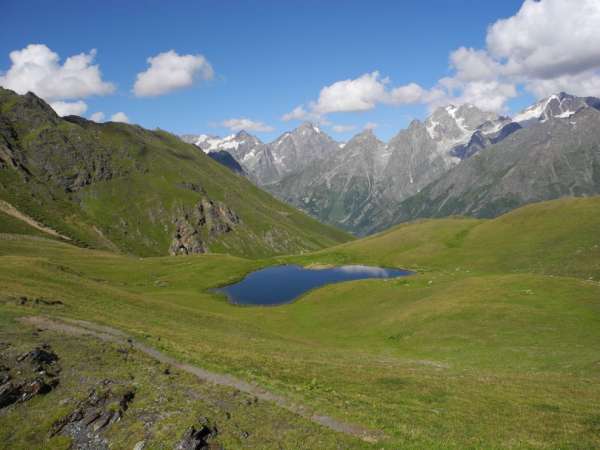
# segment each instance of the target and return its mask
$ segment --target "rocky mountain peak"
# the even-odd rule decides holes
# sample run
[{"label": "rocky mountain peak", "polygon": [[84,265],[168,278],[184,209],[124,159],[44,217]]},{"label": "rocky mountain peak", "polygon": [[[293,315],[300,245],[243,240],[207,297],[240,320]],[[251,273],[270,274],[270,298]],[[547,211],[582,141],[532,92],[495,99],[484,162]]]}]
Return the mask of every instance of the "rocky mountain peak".
[{"label": "rocky mountain peak", "polygon": [[460,106],[450,105],[438,108],[426,119],[425,123],[429,136],[434,140],[440,142],[446,142],[450,143],[463,141],[471,135],[479,126],[488,121],[492,121],[497,119],[498,115],[492,112],[483,111],[472,104],[464,104]]},{"label": "rocky mountain peak", "polygon": [[309,121],[305,121],[298,127],[293,131],[301,131],[299,132],[305,131],[318,133],[322,133],[321,132],[320,128]]},{"label": "rocky mountain peak", "polygon": [[256,144],[262,144],[262,141],[256,136],[249,133],[245,130],[240,130],[239,132],[235,134],[234,138],[235,140],[240,142],[245,141]]},{"label": "rocky mountain peak", "polygon": [[317,126],[310,122],[304,122],[294,130],[283,134],[268,146],[274,159],[274,164],[277,168],[280,174],[285,174],[293,172],[307,166],[314,161],[326,157],[339,149],[338,144]]},{"label": "rocky mountain peak", "polygon": [[600,110],[600,99],[592,97],[578,97],[564,92],[560,92],[543,99],[522,111],[512,119],[516,122],[526,125],[536,122],[543,122],[553,119],[565,119],[570,117],[581,110],[590,107]]},{"label": "rocky mountain peak", "polygon": [[353,146],[359,145],[367,147],[377,146],[385,143],[379,140],[371,129],[366,129],[359,133],[354,136],[343,146],[347,149]]}]

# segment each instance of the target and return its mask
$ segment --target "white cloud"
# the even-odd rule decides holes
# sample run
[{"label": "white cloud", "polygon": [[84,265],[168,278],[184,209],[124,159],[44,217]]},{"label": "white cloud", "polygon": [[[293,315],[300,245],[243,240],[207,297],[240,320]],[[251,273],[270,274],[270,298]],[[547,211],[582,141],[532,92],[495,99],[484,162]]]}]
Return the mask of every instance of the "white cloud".
[{"label": "white cloud", "polygon": [[260,132],[269,132],[274,130],[274,128],[268,125],[258,121],[254,121],[247,118],[232,118],[222,122],[221,125],[235,132],[243,130],[249,131]]},{"label": "white cloud", "polygon": [[204,56],[199,54],[195,55],[179,55],[173,50],[171,50],[146,59],[150,67],[145,71],[137,74],[136,80],[133,89],[134,94],[139,97],[150,96],[158,96],[179,89],[191,86],[198,77],[208,81],[214,77],[214,72],[212,66]]},{"label": "white cloud", "polygon": [[591,70],[575,75],[565,75],[549,79],[537,79],[527,81],[525,85],[527,90],[533,94],[538,98],[543,98],[558,92],[567,92],[574,95],[581,96],[600,96],[600,71],[596,70]]},{"label": "white cloud", "polygon": [[12,65],[0,78],[0,85],[21,94],[31,91],[49,101],[83,98],[94,95],[104,95],[112,93],[115,89],[113,84],[103,81],[101,73],[98,65],[92,65],[97,51],[92,50],[88,53],[83,53],[68,57],[61,66],[59,55],[49,49],[46,45],[38,44],[30,44],[24,49],[12,51],[9,55]]},{"label": "white cloud", "polygon": [[443,93],[432,105],[451,98],[455,101],[469,101],[483,108],[500,111],[506,108],[506,101],[517,95],[517,86],[521,86],[538,98],[546,97],[561,90],[577,95],[600,95],[600,48],[597,37],[600,26],[600,0],[526,0],[514,16],[497,21],[489,27],[486,38],[486,48],[479,50],[461,47],[450,55],[451,66],[457,72],[451,79],[441,79],[436,89]]},{"label": "white cloud", "polygon": [[302,104],[290,112],[283,115],[281,119],[285,121],[294,120],[310,120],[323,123],[328,121],[324,117],[328,113],[365,111],[375,108],[377,104],[383,103],[399,105],[419,102],[426,93],[424,89],[414,83],[389,89],[390,81],[387,77],[382,78],[377,70],[370,73],[365,73],[357,78],[338,81],[322,88],[316,101],[310,102],[308,111]]},{"label": "white cloud", "polygon": [[292,120],[306,120],[308,117],[308,113],[304,108],[302,105],[295,107],[291,112],[284,114],[281,118],[281,120],[286,121],[286,122]]},{"label": "white cloud", "polygon": [[77,115],[80,116],[86,112],[87,108],[87,104],[80,100],[79,101],[71,102],[59,101],[51,102],[50,105],[55,111],[59,116]]},{"label": "white cloud", "polygon": [[539,98],[563,91],[582,96],[600,96],[600,46],[597,41],[600,28],[600,0],[525,0],[517,13],[511,17],[497,21],[488,28],[485,48],[479,49],[460,47],[449,55],[450,67],[453,72],[451,76],[440,79],[437,84],[427,90],[414,83],[392,88],[389,77],[381,77],[378,71],[367,73],[357,78],[338,81],[321,89],[318,99],[308,104],[308,108],[301,106],[283,116],[285,120],[309,118],[313,116],[321,117],[329,113],[371,110],[381,103],[399,105],[413,103],[425,103],[432,109],[450,103],[471,103],[485,110],[507,112],[507,102],[518,95],[518,89],[523,88]]},{"label": "white cloud", "polygon": [[506,102],[510,99],[518,95],[515,84],[501,82],[497,80],[471,81],[465,82],[457,78],[449,77],[441,79],[435,87],[429,91],[426,100],[431,110],[441,106],[445,106],[449,104],[462,104],[467,103],[472,104],[485,111],[494,111],[500,113],[507,112]]},{"label": "white cloud", "polygon": [[366,130],[372,130],[378,127],[379,126],[377,123],[373,122],[366,122],[363,128]]},{"label": "white cloud", "polygon": [[351,131],[355,129],[356,127],[353,125],[343,125],[339,124],[337,125],[333,125],[332,128],[333,131],[338,133],[342,133]]},{"label": "white cloud", "polygon": [[373,109],[377,103],[382,101],[386,96],[385,85],[390,81],[387,78],[381,79],[378,71],[365,74],[355,79],[349,79],[336,82],[321,89],[318,100],[311,108],[318,114],[325,114],[335,112],[342,112],[363,111]]},{"label": "white cloud", "polygon": [[489,52],[497,59],[505,60],[504,69],[508,75],[522,75],[533,78],[549,79],[565,75],[572,75],[600,66],[600,47],[598,43],[598,30],[600,26],[600,2],[596,0],[526,0],[516,15],[496,22],[489,28],[486,41]]},{"label": "white cloud", "polygon": [[394,104],[406,104],[417,103],[421,101],[424,97],[426,95],[426,91],[422,87],[415,83],[410,83],[410,84],[402,86],[392,89],[383,101],[387,103]]},{"label": "white cloud", "polygon": [[504,83],[494,80],[489,81],[473,81],[465,84],[459,99],[459,103],[468,103],[476,106],[483,110],[501,112],[506,111],[506,101],[517,96],[517,90],[515,85],[510,83]]},{"label": "white cloud", "polygon": [[450,54],[451,67],[456,70],[456,77],[462,81],[489,80],[495,79],[500,71],[501,65],[490,57],[486,51],[477,49],[461,47]]},{"label": "white cloud", "polygon": [[129,123],[130,123],[130,121],[127,115],[123,112],[118,112],[112,115],[110,120],[114,122]]},{"label": "white cloud", "polygon": [[102,112],[95,112],[90,116],[90,120],[94,121],[99,123],[104,121],[105,117],[105,114]]}]

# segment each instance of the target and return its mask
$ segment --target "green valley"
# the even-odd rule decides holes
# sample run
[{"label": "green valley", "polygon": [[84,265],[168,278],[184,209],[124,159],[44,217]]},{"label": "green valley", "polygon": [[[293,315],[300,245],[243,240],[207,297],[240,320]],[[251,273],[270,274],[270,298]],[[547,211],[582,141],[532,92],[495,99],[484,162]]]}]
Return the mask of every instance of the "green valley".
[{"label": "green valley", "polygon": [[[24,352],[32,341],[49,340],[67,365],[80,366],[80,380],[72,378],[49,393],[0,414],[0,439],[12,448],[30,447],[69,448],[66,436],[48,437],[48,429],[73,398],[85,397],[89,381],[104,374],[127,379],[137,387],[136,396],[125,416],[105,433],[117,448],[129,448],[144,440],[149,448],[170,448],[193,420],[188,413],[201,404],[222,431],[218,437],[224,447],[305,448],[590,448],[600,446],[600,358],[600,198],[558,200],[526,206],[494,219],[446,218],[404,224],[380,234],[303,255],[254,259],[215,254],[184,257],[135,257],[102,250],[86,249],[40,236],[40,232],[3,215],[0,243],[1,342],[21,335],[19,346]],[[52,329],[31,334],[34,329],[19,318],[34,316],[57,320],[85,320],[116,329],[183,362],[252,383],[316,412],[372,431],[374,439],[334,431],[262,400],[250,407],[242,401],[227,407],[231,394],[222,387],[193,381],[188,374],[172,371],[176,384],[169,384],[146,357],[134,351],[124,360],[115,344],[102,343],[90,335],[80,341]],[[208,289],[234,281],[260,267],[289,263],[316,265],[355,263],[412,269],[418,273],[402,279],[357,281],[332,285],[310,292],[292,304],[269,308],[233,306]],[[156,390],[171,399],[156,413]],[[235,427],[254,430],[241,438]],[[150,428],[144,425],[150,410],[153,415]],[[67,405],[51,413],[53,403]]]},{"label": "green valley", "polygon": [[3,0],[0,18],[0,433],[0,450],[600,450],[600,0],[416,1],[232,1],[124,2]]}]

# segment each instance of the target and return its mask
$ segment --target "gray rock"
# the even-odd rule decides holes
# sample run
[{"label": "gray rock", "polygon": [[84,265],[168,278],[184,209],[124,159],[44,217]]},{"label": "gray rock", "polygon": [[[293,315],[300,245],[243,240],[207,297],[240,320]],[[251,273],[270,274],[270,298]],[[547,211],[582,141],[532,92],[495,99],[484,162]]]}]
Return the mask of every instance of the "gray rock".
[{"label": "gray rock", "polygon": [[304,169],[287,176],[275,184],[267,185],[266,188],[282,199],[324,222],[354,231],[361,218],[364,211],[375,206],[379,200],[379,193],[377,189],[377,181],[381,176],[389,156],[386,145],[375,137],[372,131],[365,131],[352,139],[340,149],[340,146],[324,160],[315,161]]},{"label": "gray rock", "polygon": [[233,231],[241,222],[239,216],[230,208],[226,205],[220,202],[212,200],[205,196],[190,210],[182,208],[179,209],[174,220],[175,226],[175,233],[168,252],[172,255],[182,255],[206,253],[209,251],[209,243],[220,235]]},{"label": "gray rock", "polygon": [[518,130],[503,140],[486,148],[462,163],[413,197],[406,200],[395,208],[391,219],[380,216],[371,231],[383,229],[395,223],[421,217],[440,217],[459,214],[480,217],[494,217],[524,204],[558,198],[564,196],[583,196],[600,194],[600,111],[592,107],[586,107],[567,117],[552,117]]},{"label": "gray rock", "polygon": [[211,423],[207,418],[201,418],[197,429],[196,426],[192,426],[187,429],[181,439],[176,445],[174,449],[177,450],[196,450],[213,449],[215,450],[223,448],[214,441],[218,433],[217,427]]}]

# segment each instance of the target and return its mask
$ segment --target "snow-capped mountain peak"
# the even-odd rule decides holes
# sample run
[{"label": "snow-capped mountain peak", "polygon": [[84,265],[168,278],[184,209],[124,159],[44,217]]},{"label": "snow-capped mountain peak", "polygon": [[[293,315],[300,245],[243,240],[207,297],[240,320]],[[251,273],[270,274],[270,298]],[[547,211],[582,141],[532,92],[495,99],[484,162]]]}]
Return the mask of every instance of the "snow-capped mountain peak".
[{"label": "snow-capped mountain peak", "polygon": [[454,161],[452,156],[448,154],[449,150],[456,146],[467,143],[473,134],[478,128],[487,123],[494,123],[500,118],[496,113],[483,111],[471,104],[464,104],[459,106],[451,105],[437,108],[425,121],[424,126],[429,137],[435,142],[438,154],[447,159],[447,163],[451,165]]},{"label": "snow-capped mountain peak", "polygon": [[206,153],[225,151],[230,152],[236,160],[241,161],[249,153],[262,144],[261,140],[243,130],[242,130],[237,133],[229,135],[223,138],[217,136],[204,134],[198,135],[186,135],[182,137],[186,142],[194,144],[200,148]]},{"label": "snow-capped mountain peak", "polygon": [[591,97],[578,97],[562,92],[548,97],[523,110],[513,118],[513,121],[522,124],[528,124],[534,122],[544,122],[554,118],[565,119],[570,117],[582,109],[589,107],[598,107],[598,100]]}]

